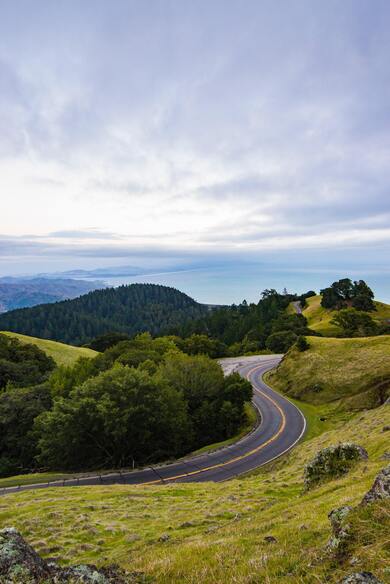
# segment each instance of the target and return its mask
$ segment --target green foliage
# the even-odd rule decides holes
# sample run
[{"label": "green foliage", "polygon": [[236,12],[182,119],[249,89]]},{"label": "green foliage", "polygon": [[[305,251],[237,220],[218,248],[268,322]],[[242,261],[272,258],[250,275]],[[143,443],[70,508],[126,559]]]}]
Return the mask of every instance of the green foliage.
[{"label": "green foliage", "polygon": [[202,354],[214,358],[222,357],[226,355],[227,349],[226,345],[219,340],[211,338],[205,334],[194,334],[184,339],[177,337],[175,338],[175,342],[181,351],[190,355],[197,355]]},{"label": "green foliage", "polygon": [[53,359],[49,357],[35,345],[31,344],[24,344],[17,340],[6,335],[0,334],[0,390],[9,383],[15,386],[31,385],[40,383],[55,366]]},{"label": "green foliage", "polygon": [[266,347],[271,351],[275,353],[283,353],[287,352],[290,347],[295,343],[297,339],[297,335],[292,331],[287,330],[273,333],[269,336],[266,343]]},{"label": "green foliage", "polygon": [[0,329],[14,331],[47,339],[54,339],[68,343],[82,345],[94,338],[109,332],[117,332],[132,335],[140,332],[147,331],[154,335],[180,328],[188,320],[200,318],[208,312],[207,306],[199,304],[186,295],[173,288],[151,284],[132,284],[132,285],[93,291],[76,299],[11,311],[0,315]]},{"label": "green foliage", "polygon": [[46,384],[27,388],[11,388],[0,393],[0,476],[5,476],[28,470],[34,465],[34,458],[37,453],[37,441],[32,431],[35,417],[51,407],[51,394]]},{"label": "green foliage", "polygon": [[343,337],[364,337],[377,335],[379,331],[378,326],[372,318],[367,312],[357,310],[353,308],[346,308],[348,309],[343,309],[336,313],[331,322],[341,328]]},{"label": "green foliage", "polygon": [[180,393],[172,387],[153,378],[146,372],[116,364],[113,368],[90,379],[70,392],[68,399],[62,398],[55,399],[52,410],[44,413],[37,418],[35,423],[39,438],[39,462],[50,468],[77,469],[130,466],[134,458],[139,463],[178,455],[182,452],[189,433],[189,427],[184,400]]},{"label": "green foliage", "polygon": [[330,287],[321,290],[322,297],[321,306],[330,309],[334,308],[339,310],[340,309],[350,306],[360,310],[371,311],[375,310],[375,305],[373,301],[374,295],[370,287],[362,280],[352,282],[350,278],[345,278],[333,283]]},{"label": "green foliage", "polygon": [[310,489],[325,481],[336,478],[345,474],[360,460],[367,460],[368,456],[366,451],[361,447],[352,443],[342,443],[335,446],[330,446],[317,452],[314,458],[305,465],[304,474],[304,480],[305,488]]},{"label": "green foliage", "polygon": [[310,347],[310,345],[305,337],[301,335],[302,336],[299,336],[296,342],[296,346],[297,348],[300,352],[303,352],[309,349]]},{"label": "green foliage", "polygon": [[93,350],[99,352],[103,352],[107,349],[113,346],[119,342],[130,339],[129,335],[125,333],[113,332],[108,332],[97,337],[90,342],[88,346]]},{"label": "green foliage", "polygon": [[81,359],[72,367],[60,367],[51,375],[50,384],[54,407],[38,416],[35,422],[35,434],[38,438],[39,464],[51,469],[61,468],[75,470],[109,467],[131,466],[134,459],[138,464],[175,457],[210,443],[226,439],[239,430],[245,418],[245,404],[252,396],[252,385],[237,374],[225,378],[218,363],[205,356],[190,356],[180,352],[171,336],[154,339],[146,333],[131,340],[118,343],[92,360]]}]

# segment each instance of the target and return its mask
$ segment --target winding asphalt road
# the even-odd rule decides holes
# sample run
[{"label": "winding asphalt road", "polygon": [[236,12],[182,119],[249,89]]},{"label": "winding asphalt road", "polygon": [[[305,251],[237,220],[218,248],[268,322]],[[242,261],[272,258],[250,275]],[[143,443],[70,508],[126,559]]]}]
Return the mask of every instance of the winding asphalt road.
[{"label": "winding asphalt road", "polygon": [[234,444],[213,452],[181,459],[171,464],[149,467],[136,471],[92,476],[61,481],[1,489],[0,494],[50,487],[125,484],[131,485],[144,484],[158,484],[174,482],[198,482],[209,481],[218,482],[227,480],[266,464],[284,454],[296,444],[304,434],[306,426],[305,418],[298,408],[285,398],[271,389],[262,379],[263,374],[277,365],[281,359],[280,355],[274,356],[268,356],[231,359],[222,359],[220,363],[227,374],[234,370],[250,380],[254,389],[253,403],[261,417],[261,423],[250,433]]}]

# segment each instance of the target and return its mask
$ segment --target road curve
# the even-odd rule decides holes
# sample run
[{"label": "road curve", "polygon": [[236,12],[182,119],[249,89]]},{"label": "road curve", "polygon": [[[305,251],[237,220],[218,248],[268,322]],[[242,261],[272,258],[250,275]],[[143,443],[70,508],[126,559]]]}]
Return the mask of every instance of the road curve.
[{"label": "road curve", "polygon": [[277,365],[282,356],[267,356],[220,360],[226,372],[235,370],[250,380],[254,389],[253,404],[261,414],[261,423],[250,433],[237,442],[225,448],[215,451],[181,459],[171,464],[149,467],[135,471],[84,477],[39,484],[5,488],[0,490],[0,495],[27,490],[51,487],[124,484],[133,485],[148,485],[175,482],[198,482],[209,481],[218,482],[227,480],[266,464],[282,455],[292,448],[304,434],[307,422],[300,410],[288,400],[271,389],[262,379],[263,374]]}]

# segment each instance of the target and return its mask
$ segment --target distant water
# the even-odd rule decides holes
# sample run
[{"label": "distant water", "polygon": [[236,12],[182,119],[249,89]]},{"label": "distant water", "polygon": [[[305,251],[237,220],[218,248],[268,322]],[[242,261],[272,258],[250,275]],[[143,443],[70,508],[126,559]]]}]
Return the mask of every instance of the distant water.
[{"label": "distant water", "polygon": [[390,303],[390,274],[386,273],[364,272],[352,273],[348,270],[314,269],[289,270],[288,268],[273,268],[269,266],[239,264],[234,266],[191,269],[178,271],[153,273],[140,276],[115,277],[105,278],[105,283],[111,286],[135,283],[152,283],[175,287],[201,303],[224,304],[238,303],[245,299],[249,302],[257,302],[262,291],[266,288],[274,288],[280,292],[285,288],[290,292],[302,293],[310,289],[318,291],[338,279],[348,276],[354,279],[365,279],[373,289],[377,299]]}]

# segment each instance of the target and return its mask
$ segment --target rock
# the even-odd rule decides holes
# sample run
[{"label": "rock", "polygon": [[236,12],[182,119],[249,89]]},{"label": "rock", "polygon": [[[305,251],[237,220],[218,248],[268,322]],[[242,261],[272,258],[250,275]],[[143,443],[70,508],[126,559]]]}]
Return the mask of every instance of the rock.
[{"label": "rock", "polygon": [[99,569],[91,565],[81,565],[69,567],[60,567],[56,563],[43,560],[23,538],[15,528],[7,528],[0,531],[0,582],[6,584],[19,582],[35,584],[45,582],[45,584],[64,584],[70,582],[76,582],[80,584],[127,584],[131,582],[139,582],[142,575],[137,573],[127,574],[118,567],[114,566]]},{"label": "rock", "polygon": [[277,541],[277,540],[274,536],[270,535],[264,537],[264,541],[268,543],[276,543]]},{"label": "rock", "polygon": [[361,502],[362,505],[368,504],[378,500],[381,500],[390,498],[390,464],[378,474],[371,488],[364,496]]},{"label": "rock", "polygon": [[[29,578],[34,582],[39,582],[40,579],[50,578],[51,574],[51,570],[46,563],[24,540],[17,530],[13,528],[7,528],[0,531],[0,576],[9,578],[12,583],[12,578],[18,578],[22,582],[24,578]],[[1,577],[0,581],[3,581]]]},{"label": "rock", "polygon": [[350,527],[347,521],[347,517],[352,510],[352,506],[343,506],[333,510],[329,513],[328,517],[330,521],[332,529],[332,535],[327,545],[328,550],[333,551],[340,555],[345,551],[345,547],[350,536]]},{"label": "rock", "polygon": [[367,460],[368,456],[367,451],[360,446],[352,443],[342,443],[335,446],[331,446],[320,450],[310,462],[305,466],[304,475],[304,480],[306,491],[324,481],[346,474],[355,463],[360,460]]},{"label": "rock", "polygon": [[358,573],[354,573],[348,576],[338,583],[340,584],[382,584],[371,572],[360,572]]},{"label": "rock", "polygon": [[169,541],[170,537],[168,534],[164,534],[160,536],[159,539],[160,542],[165,542]]},{"label": "rock", "polygon": [[390,427],[389,425],[385,425],[382,429],[382,432],[385,432],[390,431]]},{"label": "rock", "polygon": [[382,460],[390,460],[390,452],[386,452],[379,458]]}]

